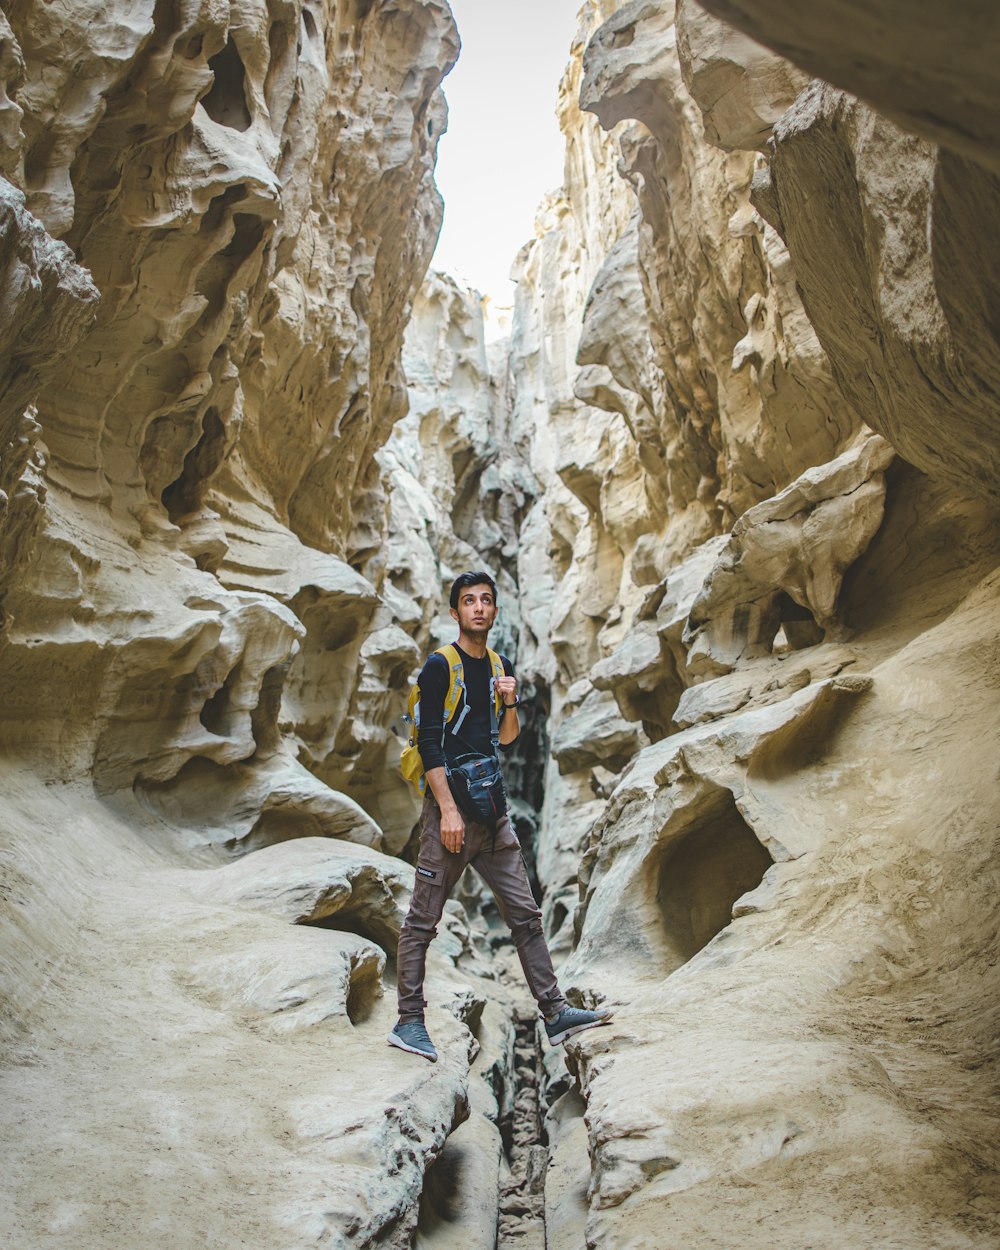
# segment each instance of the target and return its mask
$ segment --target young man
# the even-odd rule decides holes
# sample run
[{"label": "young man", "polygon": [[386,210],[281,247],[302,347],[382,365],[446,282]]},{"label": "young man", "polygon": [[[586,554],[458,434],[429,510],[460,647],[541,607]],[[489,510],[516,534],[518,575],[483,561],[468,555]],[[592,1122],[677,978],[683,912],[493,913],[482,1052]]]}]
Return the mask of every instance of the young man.
[{"label": "young man", "polygon": [[[389,1044],[435,1062],[438,1056],[424,1025],[423,985],[427,947],[434,937],[448,896],[470,862],[492,889],[504,919],[510,928],[526,980],[545,1020],[549,1041],[558,1043],[581,1030],[605,1023],[612,1017],[609,1007],[590,1012],[568,1006],[559,988],[542,929],[541,913],[532,896],[519,846],[507,814],[500,820],[495,833],[463,816],[452,794],[445,767],[469,752],[492,755],[491,670],[486,641],[497,615],[497,593],[492,577],[483,572],[468,572],[455,579],[450,596],[451,617],[459,624],[458,649],[461,656],[468,709],[462,721],[460,739],[443,724],[445,700],[449,684],[449,665],[442,654],[431,654],[419,676],[420,712],[418,746],[428,785],[421,816],[421,841],[411,905],[399,939],[397,961],[399,1020],[388,1037]],[[499,751],[510,751],[519,733],[517,684],[509,661],[501,656],[505,675],[495,680],[503,701],[499,724]],[[460,702],[450,724],[456,727],[465,707]]]}]

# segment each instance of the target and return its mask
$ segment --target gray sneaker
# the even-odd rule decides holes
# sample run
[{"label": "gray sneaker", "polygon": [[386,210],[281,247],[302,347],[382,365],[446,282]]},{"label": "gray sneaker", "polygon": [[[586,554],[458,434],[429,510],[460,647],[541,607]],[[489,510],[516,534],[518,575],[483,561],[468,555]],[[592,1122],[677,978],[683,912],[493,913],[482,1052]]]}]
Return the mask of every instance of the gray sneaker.
[{"label": "gray sneaker", "polygon": [[555,1045],[563,1042],[571,1036],[589,1028],[609,1023],[613,1015],[613,1008],[604,1006],[592,1011],[565,1006],[552,1021],[545,1019],[545,1030],[551,1044]]},{"label": "gray sneaker", "polygon": [[387,1038],[388,1044],[425,1058],[433,1062],[437,1061],[437,1053],[427,1032],[423,1019],[419,1018],[405,1021],[398,1020]]}]

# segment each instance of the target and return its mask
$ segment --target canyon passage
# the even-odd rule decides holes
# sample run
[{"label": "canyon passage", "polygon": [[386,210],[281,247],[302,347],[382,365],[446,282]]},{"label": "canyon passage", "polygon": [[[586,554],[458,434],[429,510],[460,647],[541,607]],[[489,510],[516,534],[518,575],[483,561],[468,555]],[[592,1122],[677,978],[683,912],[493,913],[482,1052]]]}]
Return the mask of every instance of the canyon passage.
[{"label": "canyon passage", "polygon": [[[481,294],[430,266],[443,215],[433,171],[448,112],[440,84],[461,54],[458,28],[445,0],[0,0],[0,1082],[0,1243],[11,1250],[306,1250],[804,1250],[993,1250],[1000,1242],[997,1103],[1000,893],[1000,10],[984,1],[844,0],[804,7],[787,0],[584,0],[557,97],[565,163],[512,264],[517,289],[504,334],[489,332]],[[441,1058],[433,1065],[385,1045],[396,1014],[396,946],[413,888],[418,801],[398,770],[408,689],[427,653],[453,637],[446,588],[467,568],[491,571],[502,611],[490,641],[517,670],[522,734],[506,768],[513,824],[534,882],[562,988],[576,1007],[614,1006],[614,1022],[548,1047],[495,904],[474,877],[459,882],[428,955],[427,1021]]]}]

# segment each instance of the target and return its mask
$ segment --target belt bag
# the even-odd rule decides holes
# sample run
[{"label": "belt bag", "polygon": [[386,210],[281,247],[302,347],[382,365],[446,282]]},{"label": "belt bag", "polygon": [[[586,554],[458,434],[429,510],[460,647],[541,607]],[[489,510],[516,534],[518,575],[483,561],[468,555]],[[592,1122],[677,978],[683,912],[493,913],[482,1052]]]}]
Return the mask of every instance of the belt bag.
[{"label": "belt bag", "polygon": [[485,826],[494,834],[507,809],[507,801],[499,761],[496,757],[468,755],[446,768],[450,790],[460,810],[471,821]]}]

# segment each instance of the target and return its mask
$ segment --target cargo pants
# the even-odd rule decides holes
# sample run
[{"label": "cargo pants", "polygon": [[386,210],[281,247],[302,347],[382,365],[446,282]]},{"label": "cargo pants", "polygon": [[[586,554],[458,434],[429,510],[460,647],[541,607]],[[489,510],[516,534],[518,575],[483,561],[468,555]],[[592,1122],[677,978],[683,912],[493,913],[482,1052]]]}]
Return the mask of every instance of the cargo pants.
[{"label": "cargo pants", "polygon": [[440,808],[429,794],[422,808],[420,848],[410,908],[400,934],[397,956],[398,1009],[401,1017],[422,1015],[426,1005],[423,990],[427,948],[436,934],[444,906],[464,870],[470,863],[493,891],[503,917],[510,930],[529,989],[543,1014],[552,1015],[565,1006],[543,933],[541,912],[532,895],[518,841],[507,816],[500,822],[495,838],[485,826],[466,821],[464,843],[458,854],[445,850],[440,839]]}]

